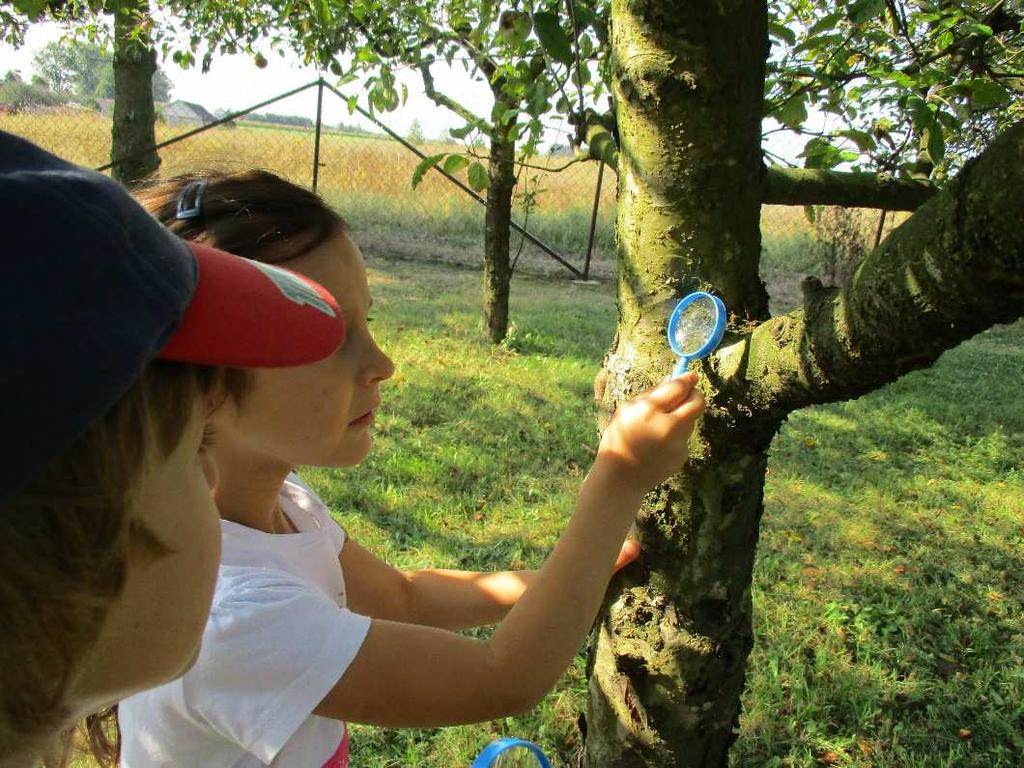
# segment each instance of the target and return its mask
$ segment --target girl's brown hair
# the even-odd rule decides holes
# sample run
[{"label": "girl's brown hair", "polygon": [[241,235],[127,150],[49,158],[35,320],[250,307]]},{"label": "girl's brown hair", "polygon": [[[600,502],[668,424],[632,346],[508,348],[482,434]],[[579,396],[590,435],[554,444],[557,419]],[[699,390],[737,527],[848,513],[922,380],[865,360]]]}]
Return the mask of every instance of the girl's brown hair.
[{"label": "girl's brown hair", "polygon": [[[135,193],[136,199],[153,215],[172,231],[184,239],[201,242],[237,255],[266,263],[281,263],[297,257],[315,248],[336,234],[348,230],[345,221],[316,194],[265,170],[251,170],[237,173],[208,172],[187,174],[153,183]],[[177,218],[179,200],[188,184],[205,181],[203,192],[188,200],[195,205],[195,215],[190,218]]]},{"label": "girl's brown hair", "polygon": [[48,463],[16,496],[0,505],[0,557],[4,564],[4,577],[0,582],[0,611],[5,621],[3,641],[0,645],[0,765],[61,764],[67,761],[71,712],[67,698],[80,659],[96,639],[110,605],[122,593],[129,547],[140,547],[156,557],[167,551],[133,510],[133,497],[149,457],[170,455],[203,396],[220,386],[218,370],[156,360],[149,365],[127,393],[68,448]]}]

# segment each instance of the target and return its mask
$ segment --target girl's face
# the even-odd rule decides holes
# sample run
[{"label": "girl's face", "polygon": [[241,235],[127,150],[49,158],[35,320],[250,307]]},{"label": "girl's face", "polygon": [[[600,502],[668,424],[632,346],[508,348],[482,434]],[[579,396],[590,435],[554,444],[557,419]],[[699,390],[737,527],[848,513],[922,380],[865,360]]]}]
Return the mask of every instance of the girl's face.
[{"label": "girl's face", "polygon": [[346,340],[333,356],[312,365],[285,369],[261,369],[254,372],[254,383],[239,407],[230,400],[214,413],[216,455],[241,453],[249,460],[291,467],[300,465],[349,466],[359,463],[369,453],[374,413],[381,401],[378,385],[394,373],[393,363],[375,343],[369,327],[371,300],[362,254],[347,234],[339,233],[299,258],[288,261],[284,266],[314,279],[334,295],[346,318]]},{"label": "girl's face", "polygon": [[212,598],[220,556],[219,517],[208,486],[209,460],[200,449],[206,410],[199,401],[179,443],[168,458],[153,449],[132,500],[134,514],[168,552],[157,554],[135,542],[129,548],[124,589],[107,613],[98,639],[81,665],[72,689],[73,705],[82,712],[94,711],[130,694],[175,679],[190,668],[198,653]]}]

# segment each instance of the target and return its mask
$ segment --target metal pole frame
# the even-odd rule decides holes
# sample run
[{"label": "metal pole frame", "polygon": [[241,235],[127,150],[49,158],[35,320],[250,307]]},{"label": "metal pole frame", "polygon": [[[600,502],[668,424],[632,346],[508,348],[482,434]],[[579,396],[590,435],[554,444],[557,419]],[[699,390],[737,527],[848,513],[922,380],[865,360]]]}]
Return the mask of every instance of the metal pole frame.
[{"label": "metal pole frame", "polygon": [[[324,86],[338,97],[346,101],[357,112],[371,121],[407,149],[422,159],[428,157],[422,152],[388,127],[367,111],[360,107],[337,89],[328,83],[324,82]],[[553,249],[512,219],[509,225],[529,241],[565,267],[577,278],[582,278],[582,273]],[[439,173],[483,206],[487,204],[485,199],[457,178],[435,165],[433,169]]]},{"label": "metal pole frame", "polygon": [[322,119],[322,109],[324,82],[321,77],[317,82],[317,101],[313,159],[312,174],[312,190],[315,194],[317,190],[319,170],[320,166],[320,154]]},{"label": "metal pole frame", "polygon": [[[317,80],[247,108],[231,114],[205,125],[191,130],[155,145],[154,150],[158,150],[224,124],[273,103],[297,94],[314,86],[324,81]],[[108,170],[115,165],[131,158],[130,153],[95,169],[102,172]]]},{"label": "metal pole frame", "polygon": [[589,279],[589,271],[596,226],[605,163],[599,160],[599,168],[588,237],[584,268],[582,278],[585,281]]}]

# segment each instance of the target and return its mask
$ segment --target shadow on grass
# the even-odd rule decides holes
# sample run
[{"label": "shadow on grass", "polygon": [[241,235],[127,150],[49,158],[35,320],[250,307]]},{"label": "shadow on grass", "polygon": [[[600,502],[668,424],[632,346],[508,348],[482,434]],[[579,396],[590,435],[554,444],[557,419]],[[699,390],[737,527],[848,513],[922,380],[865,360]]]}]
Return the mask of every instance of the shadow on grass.
[{"label": "shadow on grass", "polygon": [[756,640],[749,670],[742,734],[732,757],[735,765],[811,765],[831,751],[843,766],[1019,766],[1024,760],[1024,601],[1024,524],[1020,468],[1024,462],[1024,410],[1019,407],[1020,368],[1013,355],[992,346],[1024,347],[1021,324],[987,334],[945,355],[931,370],[914,373],[854,403],[825,406],[795,414],[774,443],[767,490],[765,519],[755,572]]},{"label": "shadow on grass", "polygon": [[492,388],[474,374],[448,369],[434,374],[427,380],[406,380],[395,400],[407,406],[381,415],[373,452],[359,467],[348,470],[314,470],[308,475],[331,509],[342,514],[354,513],[377,528],[381,536],[399,551],[437,550],[467,569],[507,568],[512,563],[539,565],[570,510],[575,491],[590,457],[584,442],[592,427],[585,419],[572,430],[563,423],[565,408],[580,408],[579,394],[567,387],[549,394],[543,390],[525,389],[513,397]]}]

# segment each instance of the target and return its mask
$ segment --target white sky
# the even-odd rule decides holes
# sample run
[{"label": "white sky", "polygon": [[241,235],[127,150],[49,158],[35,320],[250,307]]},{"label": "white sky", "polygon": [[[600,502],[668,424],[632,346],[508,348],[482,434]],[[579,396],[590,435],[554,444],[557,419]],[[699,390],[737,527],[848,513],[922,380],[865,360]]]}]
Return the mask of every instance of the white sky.
[{"label": "white sky", "polygon": [[[173,84],[172,98],[198,103],[212,112],[222,109],[233,111],[246,108],[317,79],[318,73],[314,68],[305,67],[293,56],[282,57],[268,50],[266,54],[269,64],[264,70],[257,68],[250,57],[241,55],[215,57],[210,71],[203,75],[197,66],[185,71],[172,62],[162,62],[162,68]],[[407,85],[409,93],[407,103],[396,111],[380,115],[382,122],[401,135],[406,135],[414,119],[418,120],[427,138],[435,138],[464,123],[447,110],[438,107],[424,95],[418,73],[405,71],[398,79]],[[451,95],[483,117],[489,110],[492,98],[484,81],[473,79],[457,61],[451,70],[436,66],[433,70],[438,91]],[[25,45],[18,49],[0,43],[0,75],[10,70],[19,70],[26,79],[32,74],[32,59],[35,53],[49,42],[60,39],[63,30],[54,23],[33,24],[27,31]],[[316,89],[309,90],[260,110],[314,118],[316,111]],[[326,123],[335,125],[339,122],[379,130],[357,113],[350,115],[346,105],[331,93],[325,92],[323,118]],[[770,135],[765,146],[771,152],[795,162],[804,140],[787,133]],[[567,144],[567,139],[556,131],[548,131],[545,142]],[[359,83],[352,83],[340,89],[348,95],[359,94]],[[561,132],[570,127],[562,122]]]}]

